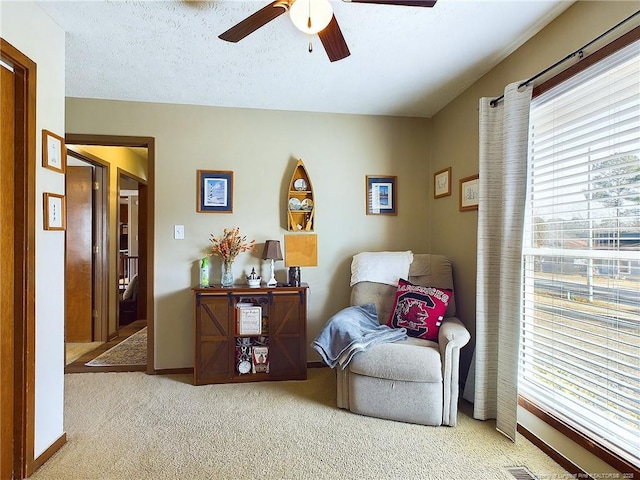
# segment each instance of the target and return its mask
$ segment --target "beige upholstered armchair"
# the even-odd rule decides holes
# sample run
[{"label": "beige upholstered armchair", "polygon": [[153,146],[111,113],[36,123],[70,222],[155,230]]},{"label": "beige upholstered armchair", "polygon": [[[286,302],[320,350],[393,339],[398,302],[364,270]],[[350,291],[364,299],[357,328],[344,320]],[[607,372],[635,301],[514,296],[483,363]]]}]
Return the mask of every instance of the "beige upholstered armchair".
[{"label": "beige upholstered armchair", "polygon": [[[444,319],[438,331],[437,342],[413,337],[392,343],[382,343],[355,355],[344,370],[337,368],[337,406],[359,414],[418,424],[455,426],[457,421],[459,382],[459,350],[470,341],[470,333],[456,316],[455,300],[453,296],[447,307]],[[453,278],[451,262],[442,255],[414,254],[409,270],[409,282],[418,285],[453,290]],[[386,324],[393,308],[397,287],[376,282],[362,281],[352,286],[351,305],[376,304],[379,324]]]}]

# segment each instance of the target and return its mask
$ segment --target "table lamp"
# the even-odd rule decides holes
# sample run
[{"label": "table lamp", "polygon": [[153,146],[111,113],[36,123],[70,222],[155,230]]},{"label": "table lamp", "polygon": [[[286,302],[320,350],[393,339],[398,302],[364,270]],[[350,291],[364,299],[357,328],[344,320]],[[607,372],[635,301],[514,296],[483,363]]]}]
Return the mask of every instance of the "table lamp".
[{"label": "table lamp", "polygon": [[275,260],[283,260],[283,257],[280,246],[280,242],[276,240],[266,240],[264,250],[262,255],[262,259],[271,261],[271,276],[267,284],[268,287],[277,287],[277,282],[275,278]]}]

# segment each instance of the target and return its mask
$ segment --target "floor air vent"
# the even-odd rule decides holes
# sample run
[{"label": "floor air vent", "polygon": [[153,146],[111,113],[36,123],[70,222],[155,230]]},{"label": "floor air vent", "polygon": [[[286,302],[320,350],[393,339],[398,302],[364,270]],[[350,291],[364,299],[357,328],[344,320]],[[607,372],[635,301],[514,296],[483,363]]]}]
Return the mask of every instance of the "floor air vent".
[{"label": "floor air vent", "polygon": [[528,468],[524,467],[508,467],[506,470],[517,480],[538,480],[532,472]]}]

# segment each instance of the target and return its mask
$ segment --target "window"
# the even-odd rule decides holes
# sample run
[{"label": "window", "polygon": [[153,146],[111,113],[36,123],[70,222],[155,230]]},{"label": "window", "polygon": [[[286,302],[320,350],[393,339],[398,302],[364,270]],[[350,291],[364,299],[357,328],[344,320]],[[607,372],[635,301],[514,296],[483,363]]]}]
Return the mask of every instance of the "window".
[{"label": "window", "polygon": [[529,173],[523,256],[524,278],[519,390],[522,396],[625,460],[640,465],[640,54],[640,42],[636,41],[537,97],[532,104]]}]

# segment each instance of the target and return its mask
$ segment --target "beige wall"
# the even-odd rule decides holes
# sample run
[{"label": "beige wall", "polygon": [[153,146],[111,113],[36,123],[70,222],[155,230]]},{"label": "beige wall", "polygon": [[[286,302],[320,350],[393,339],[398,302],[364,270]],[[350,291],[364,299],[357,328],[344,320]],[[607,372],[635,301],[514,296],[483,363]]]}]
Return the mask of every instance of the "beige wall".
[{"label": "beige wall", "polygon": [[[487,74],[432,118],[430,150],[430,174],[446,167],[452,166],[453,196],[431,201],[429,211],[432,251],[441,253],[451,258],[455,267],[457,305],[460,315],[475,337],[475,295],[477,212],[458,212],[458,179],[478,173],[478,102],[481,97],[495,98],[500,95],[507,84],[527,79],[584,45],[637,10],[638,2],[580,1],[575,3],[553,22]],[[583,456],[576,460],[589,472],[605,472],[608,467],[603,462]],[[469,364],[473,346],[471,344],[462,351],[462,379]],[[528,427],[536,429],[530,416]],[[561,450],[563,441],[554,441]],[[540,435],[547,437],[541,429]]]},{"label": "beige wall", "polygon": [[[156,188],[155,209],[155,367],[161,369],[192,366],[192,287],[198,283],[198,260],[208,251],[210,234],[220,235],[225,227],[240,227],[242,233],[262,246],[266,239],[283,239],[286,229],[286,192],[297,158],[304,160],[314,188],[319,267],[302,268],[302,279],[310,285],[307,338],[310,344],[330,316],[349,303],[349,269],[351,256],[359,251],[409,249],[418,252],[430,252],[427,224],[428,186],[428,120],[369,116],[339,115],[93,100],[68,98],[66,133],[148,136],[156,138],[155,181]],[[235,185],[233,214],[196,213],[196,174],[198,170],[233,170]],[[365,175],[398,175],[398,214],[394,216],[365,216]],[[236,261],[235,272],[238,283],[253,268],[268,278],[268,265],[260,259],[261,251],[241,254]],[[185,240],[173,240],[173,227],[177,223],[185,226]],[[286,271],[282,262],[276,262],[276,278],[286,282]],[[219,265],[215,262],[210,273],[213,281],[219,281]],[[309,348],[309,361],[319,361],[317,354]]]}]

